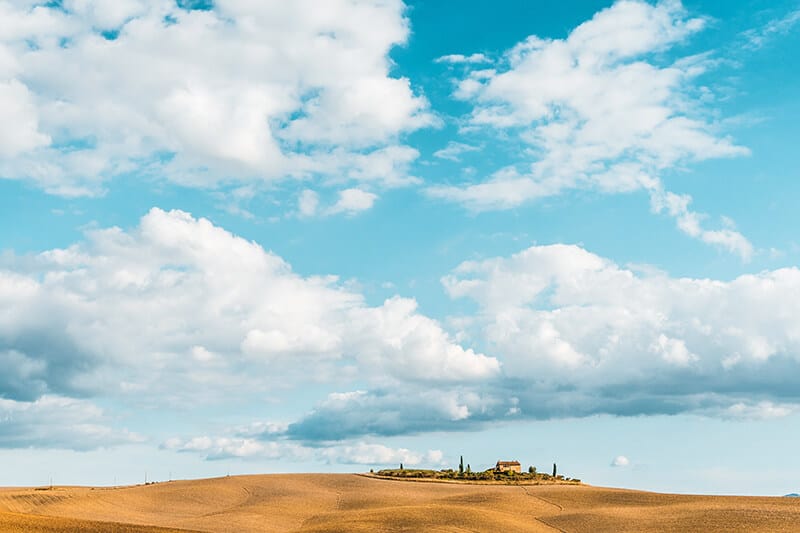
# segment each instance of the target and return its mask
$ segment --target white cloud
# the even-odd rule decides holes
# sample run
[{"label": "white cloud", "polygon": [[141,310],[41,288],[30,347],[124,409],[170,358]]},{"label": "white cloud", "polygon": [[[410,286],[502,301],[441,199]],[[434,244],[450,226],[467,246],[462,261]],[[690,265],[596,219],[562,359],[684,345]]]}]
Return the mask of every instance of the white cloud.
[{"label": "white cloud", "polygon": [[[484,379],[483,383],[439,383],[436,389],[408,382],[400,387],[380,388],[370,391],[356,391],[348,393],[333,393],[316,405],[312,411],[300,419],[288,425],[284,437],[298,441],[340,441],[360,436],[370,435],[380,437],[422,433],[434,431],[461,430],[504,418],[510,409],[519,403],[515,398],[500,397],[491,389],[494,379]],[[266,440],[274,439],[274,435],[267,435]]]},{"label": "white cloud", "polygon": [[310,217],[316,215],[319,202],[319,195],[314,191],[307,189],[301,192],[298,199],[298,213],[304,217]]},{"label": "white cloud", "polygon": [[762,401],[760,402],[739,402],[729,407],[720,413],[714,413],[720,416],[735,419],[758,420],[781,418],[788,416],[797,411],[798,406],[789,404],[778,404],[768,401]]},{"label": "white cloud", "polygon": [[[653,53],[665,51],[704,27],[703,18],[690,18],[678,1],[662,1],[653,6],[644,2],[622,0],[575,28],[566,39],[543,39],[533,35],[509,50],[495,68],[469,72],[459,83],[454,95],[473,104],[468,127],[502,129],[523,145],[520,152],[527,156],[516,164],[498,170],[482,182],[428,187],[428,195],[460,203],[474,211],[513,208],[533,200],[575,189],[589,189],[607,193],[625,193],[643,189],[655,198],[666,194],[659,176],[663,171],[693,161],[749,154],[748,150],[718,133],[718,125],[708,121],[693,81],[713,64],[707,56],[691,56],[663,65]],[[688,231],[684,222],[700,215],[687,211],[672,215],[686,234],[749,257],[751,246],[742,235],[731,229],[716,231],[695,227]]]},{"label": "white cloud", "polygon": [[0,300],[14,312],[0,313],[0,360],[11,361],[17,373],[0,378],[0,394],[32,399],[43,393],[132,395],[142,402],[182,401],[190,398],[211,401],[215,395],[284,387],[306,382],[308,368],[314,368],[314,380],[346,379],[355,368],[364,383],[420,382],[435,383],[473,382],[499,374],[499,361],[458,345],[437,322],[419,313],[414,299],[394,297],[377,306],[367,306],[362,295],[345,287],[334,277],[301,277],[281,258],[204,220],[182,212],[153,209],[130,232],[117,228],[90,231],[85,242],[63,249],[51,250],[0,269]]},{"label": "white cloud", "polygon": [[290,442],[264,442],[249,438],[229,437],[214,437],[202,436],[188,439],[170,438],[162,444],[162,448],[175,451],[201,453],[209,460],[213,460],[233,458],[249,458],[299,460],[308,459],[313,451],[298,444]]},{"label": "white cloud", "polygon": [[343,213],[351,216],[363,211],[371,209],[378,195],[355,188],[351,188],[339,192],[339,197],[335,204],[328,209],[328,214],[336,214]]},{"label": "white cloud", "polygon": [[[534,246],[510,257],[464,262],[442,281],[452,298],[468,298],[476,302],[481,310],[460,322],[471,338],[482,338],[488,354],[501,354],[505,376],[529,383],[528,394],[538,386],[542,394],[563,390],[550,400],[554,407],[576,402],[575,410],[580,411],[586,398],[594,396],[595,408],[616,411],[616,402],[639,401],[639,409],[677,411],[727,408],[741,402],[766,401],[797,402],[792,375],[800,366],[800,329],[793,319],[800,311],[800,271],[795,267],[744,275],[729,281],[670,277],[663,273],[627,269],[574,245]],[[521,399],[523,413],[533,407]]]},{"label": "white cloud", "polygon": [[[619,415],[692,412],[708,416],[745,418],[783,416],[798,406],[796,376],[800,375],[800,331],[793,317],[800,315],[800,269],[788,268],[741,276],[731,280],[675,278],[654,269],[623,267],[574,245],[535,246],[512,256],[465,262],[442,280],[450,297],[471,299],[478,305],[475,313],[449,321],[458,331],[452,336],[436,321],[420,313],[414,300],[394,296],[376,307],[334,277],[304,277],[295,273],[280,257],[188,213],[151,210],[136,228],[92,230],[83,243],[29,257],[5,256],[0,276],[0,298],[8,312],[0,314],[0,360],[14,372],[0,375],[0,391],[16,412],[44,398],[90,395],[147,405],[194,404],[223,396],[233,398],[316,382],[345,387],[358,383],[360,390],[332,393],[295,421],[251,424],[217,440],[179,444],[213,456],[286,456],[298,450],[289,444],[330,441],[349,446],[354,438],[469,429],[504,420],[612,413]],[[7,433],[6,443],[36,441],[38,425],[25,424]],[[380,456],[375,449],[347,451],[354,456]],[[454,341],[471,338],[484,354]],[[85,424],[107,427],[96,415]]]},{"label": "white cloud", "polygon": [[403,176],[410,149],[399,144],[399,135],[437,123],[425,98],[414,93],[408,79],[389,76],[391,47],[407,42],[409,30],[402,0],[352,2],[333,0],[322,6],[310,0],[296,2],[219,0],[212,10],[183,10],[175,3],[156,0],[71,0],[58,7],[5,2],[0,5],[0,97],[0,124],[16,123],[15,137],[1,125],[2,177],[32,180],[49,192],[70,196],[101,193],[103,182],[132,170],[193,186],[213,187],[222,182],[272,180],[291,175],[345,176],[363,174],[375,157],[391,169],[385,182],[379,174],[366,176],[390,186],[414,180]]},{"label": "white cloud", "polygon": [[680,230],[690,236],[737,254],[745,260],[749,260],[753,253],[753,246],[743,235],[734,229],[733,221],[727,217],[723,217],[723,223],[726,227],[716,230],[709,230],[702,227],[701,222],[707,216],[690,210],[689,205],[691,201],[691,197],[687,195],[679,195],[656,188],[651,193],[651,205],[654,211],[659,213],[665,211],[676,220],[677,225]]},{"label": "white cloud", "polygon": [[204,436],[187,439],[173,438],[166,440],[161,448],[182,452],[202,453],[209,460],[233,458],[276,459],[292,461],[313,461],[351,465],[366,465],[387,466],[402,463],[409,466],[424,465],[432,466],[442,464],[443,454],[440,450],[432,450],[422,453],[403,448],[392,448],[381,444],[364,442],[355,442],[317,447],[310,447],[288,441],[266,441],[249,438],[231,437],[210,437]]},{"label": "white cloud", "polygon": [[0,448],[57,448],[85,450],[143,441],[142,437],[124,430],[117,430],[111,427],[109,418],[100,408],[85,400],[79,400],[58,396],[46,395],[32,402],[21,402],[0,398]]},{"label": "white cloud", "polygon": [[202,346],[193,346],[190,351],[193,358],[200,363],[208,363],[217,359],[217,356],[204,347]]},{"label": "white cloud", "polygon": [[763,26],[745,31],[742,35],[747,40],[746,47],[752,50],[756,50],[764,47],[774,36],[784,35],[790,32],[794,26],[800,23],[800,9],[796,9],[789,12],[783,16],[769,21]]},{"label": "white cloud", "polygon": [[300,217],[307,218],[318,216],[324,217],[337,215],[354,216],[364,211],[371,209],[378,198],[377,194],[358,188],[348,188],[338,192],[336,200],[323,206],[318,193],[309,189],[303,190],[298,197],[298,204],[297,213]]},{"label": "white cloud", "polygon": [[687,366],[698,359],[697,356],[689,352],[684,341],[679,339],[672,339],[661,333],[655,341],[649,346],[649,351],[658,355],[669,363],[679,366]]},{"label": "white cloud", "polygon": [[442,56],[435,59],[435,63],[464,64],[462,63],[472,64],[489,62],[490,60],[487,56],[481,53],[474,53],[468,56],[461,54],[451,54]]},{"label": "white cloud", "polygon": [[344,464],[373,465],[396,465],[400,463],[412,466],[422,465],[437,466],[442,463],[443,453],[439,450],[430,450],[424,453],[417,452],[404,448],[392,448],[381,444],[367,443],[357,443],[350,445],[342,445],[325,449],[323,454],[329,462]]},{"label": "white cloud", "polygon": [[32,95],[26,86],[16,80],[4,81],[0,80],[0,157],[12,157],[24,152],[49,144],[51,138],[39,131],[39,124],[38,113],[33,101]]},{"label": "white cloud", "polygon": [[477,151],[480,149],[474,146],[453,141],[450,141],[446,147],[437,151],[433,154],[435,157],[457,162],[460,161],[460,156],[465,153]]},{"label": "white cloud", "polygon": [[67,10],[90,24],[94,27],[106,30],[118,28],[123,25],[130,19],[143,15],[148,9],[146,0],[117,0],[113,2],[92,0],[66,0],[63,4]]},{"label": "white cloud", "polygon": [[611,463],[612,468],[613,467],[625,467],[629,466],[630,462],[628,458],[626,456],[620,455],[614,458]]}]

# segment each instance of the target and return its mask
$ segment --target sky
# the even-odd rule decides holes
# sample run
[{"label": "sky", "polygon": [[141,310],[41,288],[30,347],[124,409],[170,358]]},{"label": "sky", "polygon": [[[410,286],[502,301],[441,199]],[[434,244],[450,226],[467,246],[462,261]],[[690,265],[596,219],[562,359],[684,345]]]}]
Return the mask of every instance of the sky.
[{"label": "sky", "polygon": [[463,458],[476,471],[512,459],[599,485],[685,493],[782,495],[800,490],[800,234],[800,155],[796,148],[800,110],[800,5],[796,0],[698,1],[464,1],[457,4],[427,0],[263,0],[0,0],[0,464],[0,485],[84,484],[105,485],[247,473],[362,471],[387,467],[448,468]]}]

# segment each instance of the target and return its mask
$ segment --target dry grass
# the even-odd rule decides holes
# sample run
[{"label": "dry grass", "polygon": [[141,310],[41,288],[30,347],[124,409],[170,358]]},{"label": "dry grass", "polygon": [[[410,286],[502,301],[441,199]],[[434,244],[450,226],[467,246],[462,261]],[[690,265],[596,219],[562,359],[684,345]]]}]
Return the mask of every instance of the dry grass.
[{"label": "dry grass", "polygon": [[446,483],[413,483],[351,475],[304,475],[243,476],[110,489],[67,487],[44,491],[32,489],[0,489],[0,531],[62,532],[75,531],[150,532],[184,530],[224,532],[258,531],[271,532],[411,532],[582,531],[601,532],[696,531],[800,531],[800,500],[791,498],[751,498],[671,495],[572,485],[477,485]]},{"label": "dry grass", "polygon": [[59,533],[80,531],[85,532],[144,533],[185,533],[187,530],[182,530],[109,522],[103,522],[54,517],[37,516],[33,515],[0,512],[0,531],[12,533]]}]

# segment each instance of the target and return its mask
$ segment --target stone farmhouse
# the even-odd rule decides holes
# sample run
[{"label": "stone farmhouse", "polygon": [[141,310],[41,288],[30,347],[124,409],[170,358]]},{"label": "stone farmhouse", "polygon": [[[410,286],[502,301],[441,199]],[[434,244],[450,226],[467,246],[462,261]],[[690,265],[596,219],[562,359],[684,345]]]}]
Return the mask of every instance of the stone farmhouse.
[{"label": "stone farmhouse", "polygon": [[495,472],[501,472],[512,471],[517,473],[521,473],[521,464],[517,461],[499,461],[496,463]]}]

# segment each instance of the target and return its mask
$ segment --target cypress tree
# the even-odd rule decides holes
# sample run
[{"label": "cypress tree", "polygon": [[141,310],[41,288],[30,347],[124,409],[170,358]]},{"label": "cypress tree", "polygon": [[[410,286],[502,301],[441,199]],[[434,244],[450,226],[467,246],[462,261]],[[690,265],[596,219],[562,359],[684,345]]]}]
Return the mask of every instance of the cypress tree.
[{"label": "cypress tree", "polygon": [[464,471],[464,467],[463,456],[464,455],[460,456],[459,473],[461,475],[463,475]]},{"label": "cypress tree", "polygon": [[557,467],[555,462],[553,465],[553,471],[552,476],[555,478],[557,475]]}]

